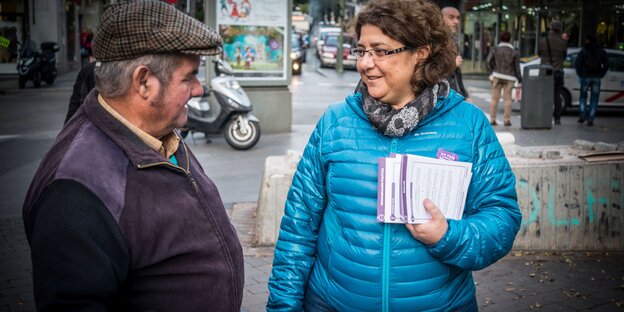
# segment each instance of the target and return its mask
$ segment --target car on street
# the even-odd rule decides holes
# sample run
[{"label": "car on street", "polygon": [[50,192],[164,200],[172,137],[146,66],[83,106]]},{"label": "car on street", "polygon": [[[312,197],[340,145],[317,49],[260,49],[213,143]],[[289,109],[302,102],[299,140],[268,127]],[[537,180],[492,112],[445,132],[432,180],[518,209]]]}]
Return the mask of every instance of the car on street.
[{"label": "car on street", "polygon": [[325,43],[326,40],[329,35],[333,35],[338,34],[342,31],[341,27],[335,26],[319,26],[314,37],[313,41],[316,49],[317,55],[320,58],[322,47]]},{"label": "car on street", "polygon": [[[601,90],[599,100],[599,107],[620,108],[624,108],[624,51],[612,49],[605,49],[608,55],[609,61],[609,69],[605,76],[601,81]],[[561,94],[563,106],[563,113],[578,110],[579,104],[579,95],[580,83],[574,65],[581,48],[568,48],[567,55],[563,65],[564,69],[564,84],[563,93]],[[532,57],[526,62],[520,63],[521,72],[524,76],[524,67],[531,65],[539,65],[541,61],[540,57]]]},{"label": "car on street", "polygon": [[[326,38],[325,44],[321,47],[320,58],[321,67],[335,67],[337,57],[338,53],[338,35],[331,35]],[[357,46],[356,40],[351,36],[345,34],[343,37],[343,56],[342,60],[343,68],[348,69],[356,69],[357,58],[350,54],[350,49]]]},{"label": "car on street", "polygon": [[291,50],[290,54],[292,75],[300,75],[302,71],[302,63],[305,62],[305,55],[306,51],[302,44],[302,39],[293,33],[291,43]]}]

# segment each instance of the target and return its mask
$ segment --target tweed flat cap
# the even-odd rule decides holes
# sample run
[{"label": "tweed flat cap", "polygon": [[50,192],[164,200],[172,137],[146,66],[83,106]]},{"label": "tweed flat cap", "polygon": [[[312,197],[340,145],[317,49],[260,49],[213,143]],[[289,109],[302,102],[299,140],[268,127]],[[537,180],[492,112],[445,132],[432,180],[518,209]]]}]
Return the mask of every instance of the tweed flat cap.
[{"label": "tweed flat cap", "polygon": [[178,10],[171,5],[155,0],[142,0],[138,1],[125,1],[110,5],[103,13],[100,24],[93,40],[93,54],[97,61],[115,61],[131,59],[150,54],[162,54],[173,53],[203,55],[212,55],[220,53],[222,41],[218,33],[204,24]]}]

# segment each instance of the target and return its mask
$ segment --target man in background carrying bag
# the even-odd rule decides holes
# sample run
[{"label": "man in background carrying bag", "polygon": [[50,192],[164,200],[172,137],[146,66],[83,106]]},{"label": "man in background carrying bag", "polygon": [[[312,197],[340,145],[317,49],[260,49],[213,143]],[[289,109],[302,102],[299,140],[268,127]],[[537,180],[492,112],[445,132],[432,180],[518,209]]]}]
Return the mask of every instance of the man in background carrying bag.
[{"label": "man in background carrying bag", "polygon": [[561,38],[562,25],[561,22],[557,20],[553,20],[550,25],[550,30],[548,34],[540,40],[538,55],[540,56],[542,64],[550,65],[553,67],[554,83],[554,106],[553,115],[555,125],[561,125],[560,119],[562,112],[561,94],[563,91],[564,81],[563,62],[567,54],[567,42]]}]

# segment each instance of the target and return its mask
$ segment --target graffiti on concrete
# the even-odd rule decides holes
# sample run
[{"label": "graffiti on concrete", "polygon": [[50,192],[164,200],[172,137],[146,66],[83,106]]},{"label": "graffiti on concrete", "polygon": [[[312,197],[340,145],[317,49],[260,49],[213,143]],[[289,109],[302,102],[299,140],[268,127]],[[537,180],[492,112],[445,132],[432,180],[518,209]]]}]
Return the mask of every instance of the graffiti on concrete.
[{"label": "graffiti on concrete", "polygon": [[[596,204],[602,205],[608,207],[610,204],[611,198],[604,196],[597,196],[595,191],[597,187],[610,187],[610,192],[620,194],[619,199],[611,204],[612,208],[619,209],[624,206],[624,192],[622,192],[620,181],[613,179],[602,179],[598,181],[594,179],[586,179],[583,184],[585,203],[580,207],[586,209],[586,219],[590,224],[594,222],[595,218],[595,214],[594,210]],[[529,204],[533,206],[529,208],[530,214],[522,219],[522,226],[526,226],[538,221],[542,207],[538,192],[539,192],[539,187],[531,187],[526,179],[520,179],[518,183],[517,187],[524,188],[529,192],[530,199]],[[581,222],[578,217],[560,218],[555,215],[555,207],[556,203],[555,196],[555,188],[550,182],[547,185],[548,192],[547,209],[548,222],[554,226],[579,226]]]}]

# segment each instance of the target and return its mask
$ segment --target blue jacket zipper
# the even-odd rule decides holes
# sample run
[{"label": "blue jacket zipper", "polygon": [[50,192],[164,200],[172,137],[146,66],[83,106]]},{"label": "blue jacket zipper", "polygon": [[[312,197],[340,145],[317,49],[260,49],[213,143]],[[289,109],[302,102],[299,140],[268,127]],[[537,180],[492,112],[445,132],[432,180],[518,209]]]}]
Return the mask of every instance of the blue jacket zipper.
[{"label": "blue jacket zipper", "polygon": [[[390,244],[392,231],[391,224],[385,222],[384,227],[383,254],[382,279],[382,312],[389,312],[389,275],[390,263],[389,265],[390,257]],[[390,153],[396,153],[398,140],[397,138],[392,138],[391,144]]]}]

